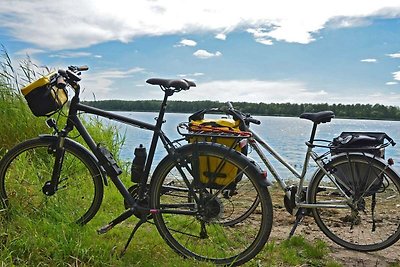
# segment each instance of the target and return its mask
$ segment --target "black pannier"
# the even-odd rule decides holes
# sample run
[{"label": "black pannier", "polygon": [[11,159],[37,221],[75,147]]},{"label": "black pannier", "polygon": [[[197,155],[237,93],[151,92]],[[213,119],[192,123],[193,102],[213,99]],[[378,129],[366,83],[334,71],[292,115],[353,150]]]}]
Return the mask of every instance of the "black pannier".
[{"label": "black pannier", "polygon": [[[374,195],[385,187],[383,175],[372,169],[369,165],[356,162],[350,162],[350,164],[344,164],[334,167],[336,168],[329,171],[336,177],[336,180],[344,191],[348,194],[352,193],[354,197],[365,197]],[[375,157],[384,158],[385,156],[385,139],[394,144],[393,140],[385,133],[379,132],[342,132],[339,136],[333,139],[330,149],[333,156],[342,153],[348,153],[357,152],[370,154]]]},{"label": "black pannier", "polygon": [[342,132],[339,137],[334,138],[331,144],[331,153],[334,155],[339,153],[348,152],[359,152],[372,154],[379,157],[384,158],[384,147],[381,146],[384,144],[385,139],[389,140],[390,142],[394,141],[385,133],[379,132]]}]

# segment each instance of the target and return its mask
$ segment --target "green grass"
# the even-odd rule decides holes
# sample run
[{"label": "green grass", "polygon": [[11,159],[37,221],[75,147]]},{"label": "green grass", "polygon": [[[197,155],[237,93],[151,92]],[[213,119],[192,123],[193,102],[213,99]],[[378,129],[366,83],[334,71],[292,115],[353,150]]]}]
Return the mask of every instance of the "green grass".
[{"label": "green grass", "polygon": [[286,240],[279,243],[272,241],[269,242],[261,253],[255,259],[261,262],[263,266],[327,266],[334,267],[341,266],[339,263],[333,262],[328,257],[329,250],[324,242],[320,240],[316,240],[313,244],[308,241],[302,236],[293,236],[290,240]]},{"label": "green grass", "polygon": [[[120,204],[113,189],[110,188],[107,193],[108,204],[103,205],[102,209],[92,222],[83,227],[73,224],[55,223],[50,219],[33,219],[25,218],[1,223],[7,227],[6,234],[2,236],[2,242],[0,252],[0,261],[2,265],[31,266],[171,266],[214,266],[210,264],[182,258],[173,252],[162,240],[156,230],[155,226],[148,224],[140,228],[124,256],[120,258],[120,254],[133,226],[137,219],[130,219],[115,228],[105,235],[97,235],[95,230],[101,225],[117,215],[117,209],[112,206]],[[255,259],[246,264],[246,266],[298,266],[306,264],[310,266],[341,266],[328,260],[326,256],[328,250],[322,241],[311,244],[301,237],[296,236],[289,241],[278,244],[271,241]]]}]

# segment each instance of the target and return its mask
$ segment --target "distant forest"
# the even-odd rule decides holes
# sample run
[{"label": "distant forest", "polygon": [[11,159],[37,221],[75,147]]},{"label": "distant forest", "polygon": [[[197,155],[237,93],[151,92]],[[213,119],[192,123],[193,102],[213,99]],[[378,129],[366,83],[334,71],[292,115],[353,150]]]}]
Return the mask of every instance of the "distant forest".
[{"label": "distant forest", "polygon": [[[373,105],[367,104],[324,104],[303,104],[281,103],[259,103],[237,102],[233,102],[234,107],[246,113],[256,115],[279,116],[298,116],[302,113],[307,112],[316,112],[326,110],[332,110],[338,118],[346,118],[392,120],[400,120],[400,111],[399,107],[391,106],[386,106],[378,104]],[[161,101],[157,100],[123,101],[125,100],[105,100],[103,101],[87,101],[85,103],[91,106],[107,110],[120,111],[142,111],[155,112],[159,110]],[[210,101],[168,101],[167,112],[182,113],[192,113],[205,108],[218,108],[226,106],[224,102]]]}]

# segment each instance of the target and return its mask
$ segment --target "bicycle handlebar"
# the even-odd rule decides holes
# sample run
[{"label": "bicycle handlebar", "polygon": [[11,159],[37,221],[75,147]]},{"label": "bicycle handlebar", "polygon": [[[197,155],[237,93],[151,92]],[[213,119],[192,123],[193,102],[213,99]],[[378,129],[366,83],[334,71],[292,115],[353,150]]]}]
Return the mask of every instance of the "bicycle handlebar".
[{"label": "bicycle handlebar", "polygon": [[228,108],[227,113],[233,117],[234,119],[243,121],[246,125],[250,125],[248,124],[253,123],[257,125],[258,125],[262,124],[260,123],[262,122],[252,117],[251,114],[246,114],[234,108],[232,103],[231,102],[227,102],[227,104]]},{"label": "bicycle handlebar", "polygon": [[75,84],[81,80],[80,75],[81,75],[81,71],[86,71],[89,69],[88,66],[84,65],[85,66],[69,66],[67,70],[59,69],[58,72],[58,76],[56,80],[56,86],[59,88],[65,88],[66,84],[74,85]]}]

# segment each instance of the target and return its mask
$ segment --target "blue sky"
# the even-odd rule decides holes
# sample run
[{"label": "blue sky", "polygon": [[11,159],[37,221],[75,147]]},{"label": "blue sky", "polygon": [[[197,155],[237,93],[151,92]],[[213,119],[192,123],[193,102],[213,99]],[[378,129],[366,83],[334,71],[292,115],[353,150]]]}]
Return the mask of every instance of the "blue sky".
[{"label": "blue sky", "polygon": [[91,69],[83,75],[84,96],[85,100],[100,99],[159,99],[163,96],[158,88],[146,85],[145,80],[151,77],[194,79],[199,87],[172,96],[174,100],[211,100],[228,101],[314,103],[375,103],[400,106],[400,1],[384,0],[288,1],[250,0],[246,1],[138,0],[133,1],[23,0],[0,0],[0,42],[16,62],[28,54],[38,66],[47,66],[55,69],[71,65],[87,64]]}]

